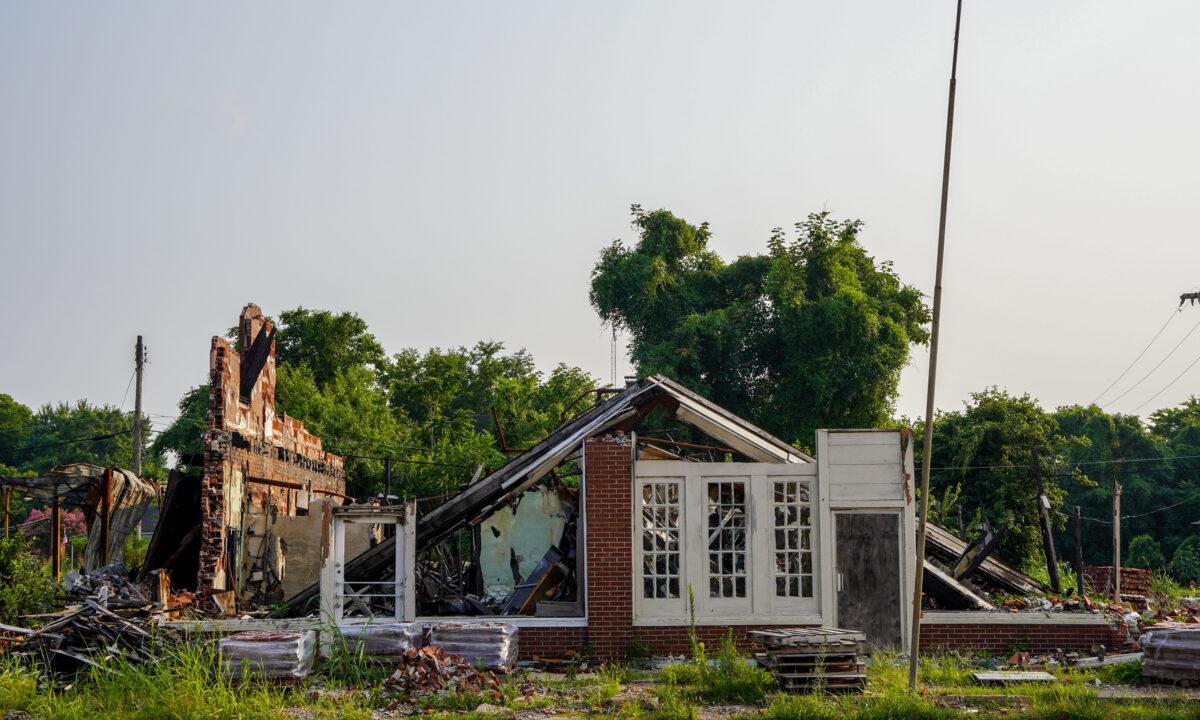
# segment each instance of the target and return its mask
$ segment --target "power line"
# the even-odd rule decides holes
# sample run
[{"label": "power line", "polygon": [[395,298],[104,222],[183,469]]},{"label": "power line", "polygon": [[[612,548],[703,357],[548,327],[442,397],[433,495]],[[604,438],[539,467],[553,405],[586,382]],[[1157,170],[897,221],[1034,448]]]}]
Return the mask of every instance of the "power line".
[{"label": "power line", "polygon": [[1170,388],[1198,363],[1200,363],[1200,355],[1189,364],[1189,365],[1165,386],[1133,410],[1134,414],[1136,412]]},{"label": "power line", "polygon": [[1167,320],[1149,342],[1126,368],[1117,377],[1111,384],[1107,387],[1093,400],[1091,404],[1095,404],[1117,384],[1137,363],[1162,334],[1170,323],[1180,312],[1180,307],[1173,308]]},{"label": "power line", "polygon": [[1106,408],[1110,406],[1121,399],[1147,379],[1173,355],[1182,345],[1200,326],[1199,320],[1168,353],[1152,368],[1145,375],[1119,395],[1106,403],[1102,407]]}]

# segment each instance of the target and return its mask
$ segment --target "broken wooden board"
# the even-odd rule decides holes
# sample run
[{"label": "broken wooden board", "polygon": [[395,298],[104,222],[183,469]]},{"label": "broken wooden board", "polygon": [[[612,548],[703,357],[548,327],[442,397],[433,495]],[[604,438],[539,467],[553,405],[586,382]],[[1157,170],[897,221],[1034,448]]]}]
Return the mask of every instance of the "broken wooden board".
[{"label": "broken wooden board", "polygon": [[[983,610],[990,611],[996,609],[993,605],[926,559],[924,565],[925,594],[938,600],[938,609],[971,610]],[[947,603],[951,600],[962,607],[953,607]]]},{"label": "broken wooden board", "polygon": [[973,673],[975,681],[985,684],[1034,683],[1053,683],[1057,679],[1051,674],[1044,671],[985,671]]},{"label": "broken wooden board", "polygon": [[[989,557],[983,561],[975,572],[1009,591],[1025,595],[1040,591],[1040,584],[1030,576],[993,557]],[[927,553],[933,555],[946,562],[957,562],[967,548],[967,543],[955,536],[947,530],[933,523],[927,523]]]}]

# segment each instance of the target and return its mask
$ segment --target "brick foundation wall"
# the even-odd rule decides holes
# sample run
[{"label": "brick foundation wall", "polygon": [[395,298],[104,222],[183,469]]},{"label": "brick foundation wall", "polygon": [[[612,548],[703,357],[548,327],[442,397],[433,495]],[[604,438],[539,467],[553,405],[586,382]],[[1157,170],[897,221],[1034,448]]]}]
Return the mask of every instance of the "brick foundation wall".
[{"label": "brick foundation wall", "polygon": [[1108,649],[1120,650],[1127,640],[1127,629],[1120,623],[1087,625],[1073,624],[1012,624],[1006,623],[954,624],[941,624],[928,620],[922,623],[920,649],[922,653],[986,650],[998,654],[1010,653],[1019,648],[1034,653],[1049,653],[1057,649],[1087,653],[1096,645],[1103,645]]}]

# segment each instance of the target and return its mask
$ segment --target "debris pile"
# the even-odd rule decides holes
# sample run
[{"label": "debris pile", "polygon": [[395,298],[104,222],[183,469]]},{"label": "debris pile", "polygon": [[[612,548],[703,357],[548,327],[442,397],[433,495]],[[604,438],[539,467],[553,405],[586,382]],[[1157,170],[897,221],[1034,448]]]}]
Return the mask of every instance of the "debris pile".
[{"label": "debris pile", "polygon": [[384,683],[388,689],[425,695],[446,692],[489,693],[494,701],[500,699],[500,684],[495,674],[486,670],[481,670],[460,656],[451,654],[436,646],[429,646],[419,649],[411,648],[401,655],[398,667]]},{"label": "debris pile", "polygon": [[747,637],[764,645],[766,652],[757,656],[759,663],[770,671],[785,692],[805,692],[820,686],[829,691],[862,692],[866,684],[866,668],[861,653],[865,652],[866,638],[863,632],[831,628],[796,628],[755,631],[747,632]]},{"label": "debris pile", "polygon": [[338,627],[339,638],[349,652],[369,657],[392,660],[399,660],[408,650],[422,647],[422,631],[420,626],[414,623],[368,623],[356,625],[342,625]]},{"label": "debris pile", "polygon": [[89,667],[96,667],[107,661],[118,660],[134,664],[155,662],[179,645],[180,639],[169,630],[148,627],[151,614],[150,605],[126,607],[110,602],[108,607],[91,598],[85,598],[81,605],[70,608],[59,617],[34,630],[5,627],[16,639],[10,649],[14,656],[31,660],[44,667],[54,675],[71,676]]},{"label": "debris pile", "polygon": [[499,623],[460,624],[448,623],[435,625],[431,630],[430,644],[461,657],[469,663],[491,670],[506,672],[514,668],[518,652],[518,629],[512,625]]},{"label": "debris pile", "polygon": [[298,679],[307,676],[312,670],[315,652],[316,636],[315,632],[284,632],[248,631],[234,634],[222,639],[218,642],[223,672],[227,676],[238,680],[250,677],[261,677],[271,679]]}]

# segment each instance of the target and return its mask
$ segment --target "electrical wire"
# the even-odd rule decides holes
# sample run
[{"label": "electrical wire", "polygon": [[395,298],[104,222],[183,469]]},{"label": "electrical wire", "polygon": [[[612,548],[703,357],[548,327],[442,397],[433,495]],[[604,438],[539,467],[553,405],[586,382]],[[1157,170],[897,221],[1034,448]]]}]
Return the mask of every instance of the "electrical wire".
[{"label": "electrical wire", "polygon": [[1112,405],[1121,399],[1147,379],[1172,356],[1195,331],[1200,325],[1199,320],[1168,353],[1152,368],[1145,375],[1119,395],[1106,403],[1101,407],[1106,408]]},{"label": "electrical wire", "polygon": [[1104,389],[1090,404],[1095,404],[1117,384],[1131,370],[1163,333],[1172,320],[1180,313],[1180,306],[1172,309],[1171,313],[1167,320],[1149,342],[1134,359],[1109,386]]},{"label": "electrical wire", "polygon": [[1177,382],[1198,363],[1200,363],[1200,355],[1189,364],[1189,365],[1165,386],[1145,401],[1132,410],[1134,414],[1171,387]]}]

